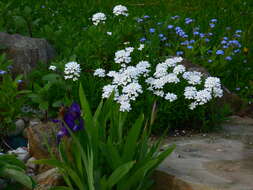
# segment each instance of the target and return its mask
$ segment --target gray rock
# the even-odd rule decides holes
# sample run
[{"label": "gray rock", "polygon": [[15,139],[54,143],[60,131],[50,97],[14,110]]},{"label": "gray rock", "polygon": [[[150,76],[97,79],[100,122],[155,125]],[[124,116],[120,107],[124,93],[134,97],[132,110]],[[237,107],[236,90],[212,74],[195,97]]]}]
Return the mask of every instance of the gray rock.
[{"label": "gray rock", "polygon": [[15,150],[9,151],[8,150],[8,154],[12,154],[16,155],[18,159],[25,162],[30,156],[29,153],[25,148],[20,147]]},{"label": "gray rock", "polygon": [[27,37],[16,34],[12,35],[2,32],[0,32],[0,46],[3,47],[5,54],[6,52],[9,59],[10,57],[13,61],[13,67],[12,72],[15,74],[25,74],[25,75],[31,71],[36,65],[39,61],[46,63],[55,56],[55,52],[51,45],[44,39],[34,38]]},{"label": "gray rock", "polygon": [[25,123],[23,119],[18,119],[15,123],[15,128],[16,126],[15,130],[11,131],[9,131],[7,135],[10,136],[15,136],[21,134],[25,127]]}]

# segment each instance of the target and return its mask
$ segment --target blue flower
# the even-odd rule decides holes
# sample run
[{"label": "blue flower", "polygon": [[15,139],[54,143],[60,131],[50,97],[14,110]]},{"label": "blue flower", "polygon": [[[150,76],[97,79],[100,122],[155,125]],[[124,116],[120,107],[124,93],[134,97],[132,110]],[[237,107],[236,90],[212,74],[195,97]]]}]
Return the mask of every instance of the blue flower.
[{"label": "blue flower", "polygon": [[144,15],[143,18],[146,19],[150,18],[150,16],[146,15]]},{"label": "blue flower", "polygon": [[236,34],[232,35],[236,38],[240,38],[242,36],[238,34]]},{"label": "blue flower", "polygon": [[182,51],[177,51],[176,54],[178,56],[183,55],[185,53]]},{"label": "blue flower", "polygon": [[242,30],[236,30],[235,33],[242,33]]},{"label": "blue flower", "polygon": [[171,25],[168,25],[167,28],[169,29],[171,29],[175,26]]},{"label": "blue flower", "polygon": [[167,39],[168,38],[164,37],[160,40],[162,41],[166,41]]},{"label": "blue flower", "polygon": [[236,49],[232,52],[237,53],[241,52],[240,51],[240,49]]},{"label": "blue flower", "polygon": [[144,38],[143,36],[140,40],[140,42],[145,42],[146,40],[145,36]]},{"label": "blue flower", "polygon": [[211,54],[212,52],[212,50],[207,50],[207,53]]},{"label": "blue flower", "polygon": [[142,18],[138,18],[135,20],[139,23],[143,22],[143,19]]},{"label": "blue flower", "polygon": [[206,37],[205,36],[205,34],[201,33],[199,34],[200,38]]},{"label": "blue flower", "polygon": [[213,62],[213,60],[209,59],[208,61],[209,63]]},{"label": "blue flower", "polygon": [[224,55],[224,51],[222,50],[217,50],[216,53],[216,55]]},{"label": "blue flower", "polygon": [[16,81],[19,83],[20,83],[24,82],[21,80]]},{"label": "blue flower", "polygon": [[214,23],[217,22],[217,19],[211,19],[210,21]]},{"label": "blue flower", "polygon": [[227,44],[227,41],[226,40],[222,40],[221,43],[222,44]]},{"label": "blue flower", "polygon": [[225,45],[223,45],[223,49],[226,49],[230,46]]},{"label": "blue flower", "polygon": [[199,32],[198,31],[194,31],[193,34],[195,35],[199,35]]},{"label": "blue flower", "polygon": [[187,48],[189,49],[193,49],[193,46],[188,45]]},{"label": "blue flower", "polygon": [[158,36],[161,38],[165,37],[164,36],[164,34],[160,33]]},{"label": "blue flower", "polygon": [[205,38],[205,42],[209,42],[211,40],[209,38]]},{"label": "blue flower", "polygon": [[210,28],[214,28],[215,26],[215,24],[213,23],[209,23]]},{"label": "blue flower", "polygon": [[150,28],[149,31],[150,33],[154,33],[155,32],[155,28]]},{"label": "blue flower", "polygon": [[208,33],[209,36],[213,36],[213,33],[211,32]]},{"label": "blue flower", "polygon": [[173,16],[170,18],[174,20],[181,17],[177,15]]},{"label": "blue flower", "polygon": [[189,45],[189,41],[187,39],[186,41],[179,43],[182,45]]},{"label": "blue flower", "polygon": [[194,41],[193,39],[188,42],[191,44],[195,43],[195,39]]},{"label": "blue flower", "polygon": [[231,56],[227,56],[225,59],[225,60],[230,61],[232,60],[232,57]]},{"label": "blue flower", "polygon": [[192,20],[194,19],[188,18],[186,18],[185,20],[185,24],[189,24],[194,21]]},{"label": "blue flower", "polygon": [[7,72],[3,70],[0,70],[0,75],[6,74]]},{"label": "blue flower", "polygon": [[223,37],[224,40],[228,40],[228,37]]}]

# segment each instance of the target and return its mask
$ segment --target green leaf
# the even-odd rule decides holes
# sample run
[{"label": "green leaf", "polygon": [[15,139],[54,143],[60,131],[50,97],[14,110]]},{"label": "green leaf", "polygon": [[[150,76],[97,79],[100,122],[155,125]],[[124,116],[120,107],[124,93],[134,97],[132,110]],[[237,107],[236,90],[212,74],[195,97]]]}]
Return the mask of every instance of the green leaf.
[{"label": "green leaf", "polygon": [[0,172],[5,174],[5,176],[3,176],[14,180],[22,184],[28,188],[32,189],[33,187],[33,182],[31,178],[24,173],[26,172],[22,172],[18,170],[16,170],[7,166],[8,167],[4,167]]},{"label": "green leaf", "polygon": [[56,187],[52,187],[48,190],[74,190],[72,188],[63,186],[60,186]]},{"label": "green leaf", "polygon": [[144,119],[144,115],[142,113],[137,120],[130,130],[128,135],[126,141],[124,148],[123,156],[123,160],[126,161],[132,160],[133,156],[134,156],[137,145],[137,141],[141,131],[142,125]]},{"label": "green leaf", "polygon": [[135,162],[134,161],[130,161],[130,162],[124,164],[118,167],[111,175],[108,179],[107,184],[108,188],[110,189],[122,179],[129,171],[133,166]]},{"label": "green leaf", "polygon": [[54,83],[58,81],[59,81],[60,77],[60,75],[53,73],[49,73],[51,74],[48,74],[44,76],[43,76],[42,80]]}]

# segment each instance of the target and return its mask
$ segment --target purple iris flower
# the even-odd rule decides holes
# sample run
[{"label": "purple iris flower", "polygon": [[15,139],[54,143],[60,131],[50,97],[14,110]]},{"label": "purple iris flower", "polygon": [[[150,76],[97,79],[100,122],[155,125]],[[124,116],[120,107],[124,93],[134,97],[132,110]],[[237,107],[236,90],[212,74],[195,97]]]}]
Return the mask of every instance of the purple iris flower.
[{"label": "purple iris flower", "polygon": [[81,110],[79,104],[75,103],[73,103],[67,110],[63,117],[63,121],[57,120],[53,120],[53,122],[62,124],[61,125],[61,128],[59,132],[57,133],[57,137],[58,143],[62,137],[65,136],[69,136],[69,132],[67,128],[75,132],[76,131],[80,130],[84,128],[84,122],[81,116]]}]

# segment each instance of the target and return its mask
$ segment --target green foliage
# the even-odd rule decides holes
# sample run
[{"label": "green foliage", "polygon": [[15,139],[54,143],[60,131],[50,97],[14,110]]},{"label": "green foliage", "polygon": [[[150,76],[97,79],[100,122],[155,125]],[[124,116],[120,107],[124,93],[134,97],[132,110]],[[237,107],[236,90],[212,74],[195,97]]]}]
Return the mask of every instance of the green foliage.
[{"label": "green foliage", "polygon": [[10,66],[10,62],[6,60],[5,56],[4,54],[0,56],[0,70],[6,72],[5,74],[0,75],[0,135],[4,135],[9,131],[15,129],[14,121],[18,118],[21,112],[21,108],[25,100],[25,96],[23,96],[29,92],[30,91],[23,90],[19,90],[19,85],[20,81],[22,78],[22,76],[17,76],[14,80],[12,77],[10,73],[8,73],[8,66]]},{"label": "green foliage", "polygon": [[68,188],[64,187],[60,187],[55,189],[74,189],[105,190],[109,190],[113,189],[122,190],[138,189],[142,190],[147,189],[151,185],[150,176],[155,168],[174,150],[174,146],[167,148],[164,152],[160,152],[160,148],[162,144],[161,138],[158,142],[150,142],[149,138],[150,132],[147,125],[143,127],[144,116],[141,114],[132,127],[126,129],[127,121],[127,115],[118,111],[117,105],[113,103],[113,99],[112,95],[106,102],[101,102],[93,115],[81,85],[79,90],[81,105],[85,122],[85,129],[74,135],[70,129],[71,139],[63,139],[59,145],[59,150],[60,160],[53,158],[49,160],[42,160],[36,161],[36,163],[53,165],[61,170]]},{"label": "green foliage", "polygon": [[32,189],[35,187],[35,183],[32,178],[26,175],[25,170],[25,166],[23,162],[19,160],[13,155],[0,155],[0,177],[6,179],[13,180],[17,182],[30,189]]}]

